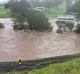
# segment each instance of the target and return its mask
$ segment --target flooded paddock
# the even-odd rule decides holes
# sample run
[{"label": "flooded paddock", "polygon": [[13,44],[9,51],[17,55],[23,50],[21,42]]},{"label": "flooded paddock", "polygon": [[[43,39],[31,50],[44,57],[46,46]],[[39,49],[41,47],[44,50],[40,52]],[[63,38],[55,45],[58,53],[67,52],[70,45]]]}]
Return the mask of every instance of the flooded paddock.
[{"label": "flooded paddock", "polygon": [[80,51],[80,35],[72,33],[56,34],[58,33],[50,32],[34,32],[36,31],[31,32],[15,31],[14,31],[12,27],[11,28],[12,23],[11,19],[0,19],[0,23],[1,21],[5,26],[5,28],[4,29],[0,29],[0,62],[5,61],[17,61],[20,56],[22,59],[23,60],[29,60],[42,58],[51,57],[64,55],[68,55],[76,53],[79,53]]}]

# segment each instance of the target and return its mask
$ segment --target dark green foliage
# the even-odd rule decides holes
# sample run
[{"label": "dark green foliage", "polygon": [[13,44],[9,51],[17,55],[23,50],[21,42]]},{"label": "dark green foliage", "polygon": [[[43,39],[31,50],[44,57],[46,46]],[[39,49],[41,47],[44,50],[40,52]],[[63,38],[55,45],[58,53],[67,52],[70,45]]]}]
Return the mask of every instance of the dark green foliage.
[{"label": "dark green foliage", "polygon": [[60,5],[65,1],[63,0],[53,0],[54,6],[56,7]]},{"label": "dark green foliage", "polygon": [[77,0],[75,4],[73,5],[72,6],[67,12],[68,13],[72,12],[73,13],[77,14],[78,19],[80,15],[80,0]]},{"label": "dark green foliage", "polygon": [[14,21],[15,25],[14,24],[14,29],[19,29],[19,30],[24,28],[25,30],[25,27],[23,26],[28,25],[23,23],[27,22],[30,24],[28,26],[31,31],[34,29],[35,30],[39,31],[43,31],[47,30],[45,31],[50,30],[51,32],[52,28],[49,23],[47,18],[43,15],[44,14],[38,11],[33,10],[28,1],[24,0],[19,0],[21,1],[15,0],[17,1],[10,1],[9,4],[8,3],[10,10],[11,8],[12,16],[14,17]]},{"label": "dark green foliage", "polygon": [[[21,1],[17,0],[10,0],[8,3],[8,9],[9,7],[12,13],[12,16],[18,20],[23,22],[23,21],[26,17],[28,15],[29,11],[31,8],[31,7],[30,3],[26,0],[19,0]],[[22,19],[23,19],[23,20],[22,21]]]},{"label": "dark green foliage", "polygon": [[6,10],[8,8],[8,4],[5,4],[4,7]]},{"label": "dark green foliage", "polygon": [[24,22],[28,21],[27,20],[27,16],[29,12],[29,11],[31,8],[31,7],[28,1],[24,0],[19,0],[21,1],[15,0],[17,1],[11,0],[8,2],[9,3],[5,5],[6,9],[7,7],[10,8],[12,16],[13,18],[14,16],[13,22],[14,20],[14,27],[13,25],[14,30],[18,29],[19,30],[23,30],[21,29],[26,28],[24,26]]},{"label": "dark green foliage", "polygon": [[53,8],[58,6],[64,2],[64,0],[41,0],[43,1],[35,0],[31,0],[33,6],[36,7],[44,7],[49,8]]},{"label": "dark green foliage", "polygon": [[80,13],[80,0],[76,1],[76,2],[70,9],[71,12]]},{"label": "dark green foliage", "polygon": [[76,33],[80,33],[80,25],[79,23],[76,29],[76,30],[73,31]]},{"label": "dark green foliage", "polygon": [[60,5],[65,1],[63,0],[43,0],[44,7],[50,8],[54,8],[59,6]]},{"label": "dark green foliage", "polygon": [[[77,0],[75,4],[69,9],[68,13],[71,12],[75,14],[78,20],[79,19],[80,21],[80,0]],[[75,31],[73,32],[80,33],[80,25],[79,23]]]},{"label": "dark green foliage", "polygon": [[66,10],[67,12],[72,5],[72,0],[65,0],[66,4]]},{"label": "dark green foliage", "polygon": [[67,28],[68,28],[70,32],[73,31],[74,25],[74,23],[69,23],[71,22],[67,23],[68,22],[65,23]]},{"label": "dark green foliage", "polygon": [[43,2],[38,0],[31,0],[32,6],[35,7],[40,7],[44,6]]},{"label": "dark green foliage", "polygon": [[48,19],[43,15],[44,14],[39,11],[33,10],[31,11],[30,12],[30,13],[28,17],[28,21],[30,25],[29,26],[30,29],[33,29],[39,31],[52,30],[52,26],[51,28],[49,21],[48,23]]},{"label": "dark green foliage", "polygon": [[16,25],[14,24],[13,26],[14,30],[23,30],[25,28],[21,25]]},{"label": "dark green foliage", "polygon": [[4,28],[4,26],[1,22],[0,24],[0,28]]},{"label": "dark green foliage", "polygon": [[[75,4],[69,9],[68,13],[71,12],[76,14],[77,19],[80,19],[80,0],[77,0]],[[79,23],[76,29],[76,30],[73,31],[76,33],[80,33],[80,25]]]}]

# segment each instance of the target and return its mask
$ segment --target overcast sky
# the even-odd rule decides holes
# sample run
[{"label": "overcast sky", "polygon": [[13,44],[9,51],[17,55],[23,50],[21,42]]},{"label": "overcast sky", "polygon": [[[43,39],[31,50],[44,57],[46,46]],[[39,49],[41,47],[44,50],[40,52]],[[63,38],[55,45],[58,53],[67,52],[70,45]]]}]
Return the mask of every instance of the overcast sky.
[{"label": "overcast sky", "polygon": [[9,0],[0,0],[0,4],[1,2],[5,2]]}]

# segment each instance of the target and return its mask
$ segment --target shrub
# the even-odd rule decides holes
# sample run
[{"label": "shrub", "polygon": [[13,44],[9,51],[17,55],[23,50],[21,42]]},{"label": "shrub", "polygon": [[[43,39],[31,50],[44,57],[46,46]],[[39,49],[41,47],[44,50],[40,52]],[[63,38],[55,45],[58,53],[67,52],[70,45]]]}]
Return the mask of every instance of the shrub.
[{"label": "shrub", "polygon": [[20,25],[13,25],[14,30],[23,30],[23,27]]},{"label": "shrub", "polygon": [[80,25],[79,23],[76,29],[76,30],[73,31],[76,33],[80,33]]},{"label": "shrub", "polygon": [[1,22],[0,24],[0,28],[4,28],[4,26]]},{"label": "shrub", "polygon": [[48,21],[48,20],[42,12],[34,10],[31,10],[28,17],[29,27],[31,29],[33,29],[37,31],[52,31],[52,27]]},{"label": "shrub", "polygon": [[22,30],[26,31],[30,29],[29,28],[28,24],[24,24],[20,25],[17,21],[15,24],[14,22],[13,29],[16,30]]}]

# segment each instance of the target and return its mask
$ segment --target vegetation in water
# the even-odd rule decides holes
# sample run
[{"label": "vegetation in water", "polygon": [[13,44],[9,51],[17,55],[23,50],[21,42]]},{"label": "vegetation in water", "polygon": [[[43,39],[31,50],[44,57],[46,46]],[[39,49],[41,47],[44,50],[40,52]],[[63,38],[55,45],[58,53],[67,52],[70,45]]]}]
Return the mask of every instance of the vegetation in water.
[{"label": "vegetation in water", "polygon": [[1,22],[0,24],[0,28],[4,28],[4,26]]},{"label": "vegetation in water", "polygon": [[[27,29],[30,29],[32,32],[32,30],[43,31],[49,31],[47,30],[51,31],[52,29],[52,28],[48,21],[47,17],[45,17],[45,16],[42,12],[34,10],[33,9],[28,1],[24,0],[20,0],[22,1],[9,1],[9,3],[7,5],[8,8],[10,8],[12,16],[14,17],[14,23],[17,24],[18,24],[18,26],[21,26],[19,28],[15,28],[18,29],[22,29],[20,28],[21,27],[23,28],[25,29],[26,25],[25,27],[26,24],[29,28]],[[14,27],[14,28],[17,27],[15,24]],[[30,24],[25,23],[27,22]]]}]

